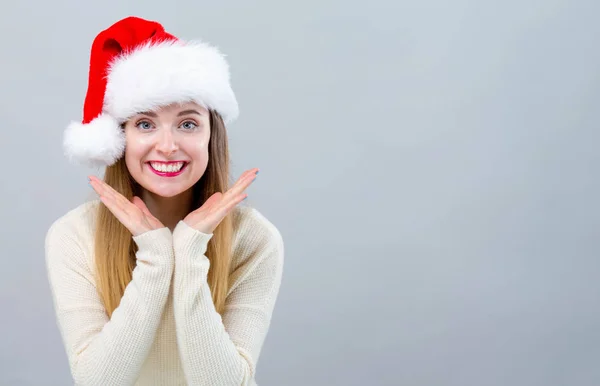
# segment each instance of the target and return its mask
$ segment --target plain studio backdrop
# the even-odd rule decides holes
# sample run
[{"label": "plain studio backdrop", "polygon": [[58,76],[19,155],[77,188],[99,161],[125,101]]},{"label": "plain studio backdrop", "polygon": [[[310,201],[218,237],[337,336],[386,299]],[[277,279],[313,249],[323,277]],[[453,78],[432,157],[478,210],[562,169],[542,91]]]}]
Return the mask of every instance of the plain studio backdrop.
[{"label": "plain studio backdrop", "polygon": [[600,385],[600,290],[598,172],[600,133],[598,128],[600,93],[599,2],[570,0],[448,1],[230,1],[99,1],[5,1],[1,7],[0,136],[3,164],[0,201],[2,216],[0,286],[0,385],[65,385],[73,383],[55,319],[44,263],[44,236],[52,221],[94,195],[85,176],[100,172],[70,165],[62,153],[62,132],[70,120],[79,120],[87,85],[89,50],[96,33],[130,14],[162,22],[168,31],[184,39],[202,38],[220,47],[228,56],[241,109],[240,119],[229,127],[234,178],[249,167],[262,168],[247,200],[279,228],[286,244],[283,284],[258,367],[257,380],[260,385],[289,386],[314,385],[472,385]]}]

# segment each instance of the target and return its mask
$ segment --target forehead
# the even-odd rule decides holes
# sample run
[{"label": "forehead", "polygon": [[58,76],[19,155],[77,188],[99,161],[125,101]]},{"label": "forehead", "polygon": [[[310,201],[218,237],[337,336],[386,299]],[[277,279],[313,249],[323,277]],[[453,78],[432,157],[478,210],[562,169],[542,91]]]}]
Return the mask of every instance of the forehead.
[{"label": "forehead", "polygon": [[190,112],[194,111],[204,116],[208,116],[208,109],[201,105],[195,102],[178,102],[159,107],[151,110],[138,112],[138,114],[142,114],[152,116],[165,116],[176,115],[181,112],[186,111]]}]

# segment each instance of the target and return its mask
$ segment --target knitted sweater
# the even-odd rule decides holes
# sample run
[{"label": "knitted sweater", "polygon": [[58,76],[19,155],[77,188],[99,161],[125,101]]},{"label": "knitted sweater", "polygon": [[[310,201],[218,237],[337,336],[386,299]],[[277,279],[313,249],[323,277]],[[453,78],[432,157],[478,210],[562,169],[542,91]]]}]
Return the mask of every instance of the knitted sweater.
[{"label": "knitted sweater", "polygon": [[198,232],[181,221],[171,233],[167,227],[146,232],[133,238],[138,247],[136,267],[118,307],[109,320],[96,289],[94,274],[94,221],[99,201],[91,201],[71,210],[52,224],[45,238],[46,264],[58,325],[65,347],[72,375],[77,385],[121,386],[130,385],[255,385],[255,369],[268,329],[281,282],[284,250],[282,238],[277,228],[255,209],[238,205],[233,212],[234,227],[233,252],[228,295],[222,316],[215,310],[207,280],[209,261],[205,254],[211,235]]}]

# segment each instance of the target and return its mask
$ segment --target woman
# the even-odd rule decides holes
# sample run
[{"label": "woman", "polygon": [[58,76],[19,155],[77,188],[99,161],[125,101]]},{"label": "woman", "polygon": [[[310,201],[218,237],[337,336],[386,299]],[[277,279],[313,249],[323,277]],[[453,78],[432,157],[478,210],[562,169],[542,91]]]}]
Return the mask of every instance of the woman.
[{"label": "woman", "polygon": [[238,205],[247,195],[245,191],[259,173],[256,168],[245,171],[230,188],[226,124],[237,117],[238,106],[230,85],[228,65],[217,49],[203,43],[182,42],[168,33],[157,23],[129,16],[99,34],[92,45],[89,81],[82,122],[72,123],[64,133],[65,154],[73,161],[106,166],[104,180],[90,175],[90,184],[100,198],[75,208],[52,224],[46,237],[46,260],[57,320],[76,385],[253,385],[256,366],[268,328],[281,281],[283,261],[283,241],[276,227],[253,208]]}]

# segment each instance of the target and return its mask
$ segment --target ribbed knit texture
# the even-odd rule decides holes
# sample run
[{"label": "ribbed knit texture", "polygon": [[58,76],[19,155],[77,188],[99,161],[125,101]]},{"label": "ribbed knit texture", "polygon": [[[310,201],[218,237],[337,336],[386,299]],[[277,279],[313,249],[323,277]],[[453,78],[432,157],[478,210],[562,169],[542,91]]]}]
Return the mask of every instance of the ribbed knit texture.
[{"label": "ribbed knit texture", "polygon": [[107,386],[136,385],[191,385],[222,386],[257,385],[254,379],[256,366],[270,323],[282,276],[284,249],[282,238],[277,228],[255,209],[241,206],[234,208],[233,217],[235,226],[230,287],[222,317],[215,310],[207,280],[210,263],[205,254],[211,235],[198,232],[181,221],[171,234],[167,227],[147,232],[134,238],[138,247],[137,264],[120,304],[109,320],[96,289],[94,275],[94,225],[98,201],[92,201],[79,206],[53,223],[46,236],[46,263],[58,325],[65,347],[75,384]]}]

